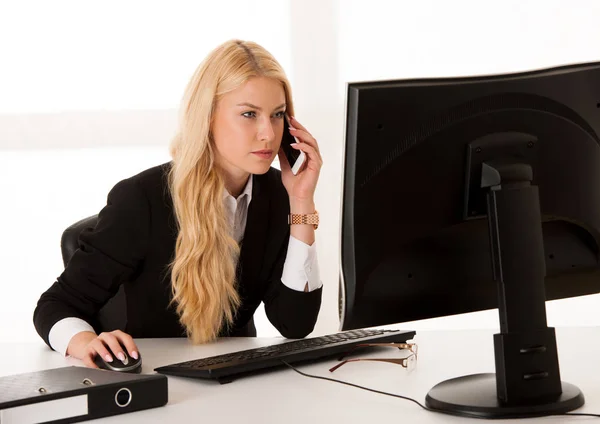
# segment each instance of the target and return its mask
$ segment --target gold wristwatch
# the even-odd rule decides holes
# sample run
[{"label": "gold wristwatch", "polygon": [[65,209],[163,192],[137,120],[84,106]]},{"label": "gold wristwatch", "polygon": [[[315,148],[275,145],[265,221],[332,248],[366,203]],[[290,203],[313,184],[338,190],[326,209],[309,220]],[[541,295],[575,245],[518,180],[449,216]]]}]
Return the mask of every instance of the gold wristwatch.
[{"label": "gold wristwatch", "polygon": [[309,214],[293,214],[293,213],[288,216],[288,223],[291,225],[298,224],[302,224],[313,225],[315,231],[318,227],[319,223],[319,216],[318,211],[313,212],[315,213]]}]

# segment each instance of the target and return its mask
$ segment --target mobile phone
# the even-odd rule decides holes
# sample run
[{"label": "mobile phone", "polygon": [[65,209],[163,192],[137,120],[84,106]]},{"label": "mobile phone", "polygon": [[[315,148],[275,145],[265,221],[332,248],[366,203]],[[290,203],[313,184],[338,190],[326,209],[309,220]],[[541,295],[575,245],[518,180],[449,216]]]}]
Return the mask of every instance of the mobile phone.
[{"label": "mobile phone", "polygon": [[281,146],[288,162],[294,175],[297,175],[303,164],[306,158],[305,153],[302,151],[294,149],[291,145],[292,143],[299,142],[289,131],[289,122],[286,115],[284,118],[284,129],[282,139]]}]

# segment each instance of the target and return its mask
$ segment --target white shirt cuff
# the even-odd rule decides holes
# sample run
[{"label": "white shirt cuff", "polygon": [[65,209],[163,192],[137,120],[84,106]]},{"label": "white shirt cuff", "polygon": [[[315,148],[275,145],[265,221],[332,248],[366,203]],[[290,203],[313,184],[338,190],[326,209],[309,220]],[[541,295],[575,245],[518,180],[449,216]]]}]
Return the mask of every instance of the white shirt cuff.
[{"label": "white shirt cuff", "polygon": [[53,325],[49,333],[49,342],[52,348],[66,357],[66,352],[71,338],[80,332],[85,331],[90,331],[95,333],[95,331],[91,325],[82,319],[73,317],[69,317],[58,321],[58,322]]},{"label": "white shirt cuff", "polygon": [[304,291],[308,282],[308,291],[316,290],[322,286],[319,269],[316,250],[316,242],[309,246],[309,245],[291,236],[290,235],[288,246],[287,254],[281,279],[282,283],[292,290],[300,291]]}]

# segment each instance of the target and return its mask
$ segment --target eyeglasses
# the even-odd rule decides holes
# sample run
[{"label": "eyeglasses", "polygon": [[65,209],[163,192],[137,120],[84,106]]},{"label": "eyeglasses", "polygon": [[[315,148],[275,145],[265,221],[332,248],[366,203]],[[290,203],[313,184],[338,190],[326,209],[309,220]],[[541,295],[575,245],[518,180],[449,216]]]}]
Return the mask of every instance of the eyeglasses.
[{"label": "eyeglasses", "polygon": [[[328,370],[332,372],[349,362],[367,361],[384,362],[396,364],[403,366],[405,368],[412,369],[416,363],[418,350],[418,346],[413,343],[367,343],[356,345],[338,359],[340,363]],[[403,358],[394,359],[392,358],[363,358],[343,359],[358,349],[366,347],[394,347],[400,350],[408,349],[411,353],[411,354]]]}]

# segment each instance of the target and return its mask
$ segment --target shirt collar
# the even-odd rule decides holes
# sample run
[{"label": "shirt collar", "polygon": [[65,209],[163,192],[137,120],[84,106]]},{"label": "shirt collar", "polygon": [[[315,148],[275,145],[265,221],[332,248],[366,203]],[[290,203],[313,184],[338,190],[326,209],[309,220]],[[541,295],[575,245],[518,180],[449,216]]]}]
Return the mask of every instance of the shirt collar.
[{"label": "shirt collar", "polygon": [[[252,196],[253,180],[253,176],[251,173],[246,184],[242,192],[238,197],[236,200],[242,199],[241,198],[245,195],[247,195],[247,204],[249,204],[251,200]],[[229,196],[233,198],[229,192],[225,188],[223,191],[223,199],[225,199]]]}]

